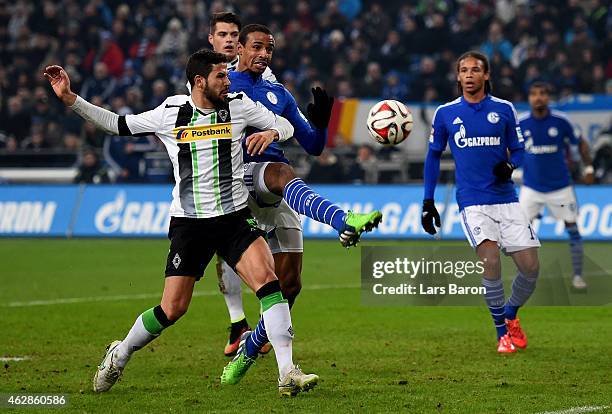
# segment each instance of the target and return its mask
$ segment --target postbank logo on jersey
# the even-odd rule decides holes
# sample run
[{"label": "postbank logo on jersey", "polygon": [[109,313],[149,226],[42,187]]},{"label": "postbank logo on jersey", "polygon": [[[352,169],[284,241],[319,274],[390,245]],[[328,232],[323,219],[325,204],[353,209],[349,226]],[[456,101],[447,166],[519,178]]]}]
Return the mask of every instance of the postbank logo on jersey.
[{"label": "postbank logo on jersey", "polygon": [[499,146],[501,143],[501,137],[497,136],[489,136],[467,137],[466,134],[466,130],[465,125],[461,124],[458,131],[454,134],[454,139],[455,143],[458,148],[472,147],[495,146]]},{"label": "postbank logo on jersey", "polygon": [[225,123],[223,124],[218,124],[194,126],[179,127],[173,129],[173,134],[179,143],[185,142],[189,142],[212,139],[232,139],[232,123]]}]

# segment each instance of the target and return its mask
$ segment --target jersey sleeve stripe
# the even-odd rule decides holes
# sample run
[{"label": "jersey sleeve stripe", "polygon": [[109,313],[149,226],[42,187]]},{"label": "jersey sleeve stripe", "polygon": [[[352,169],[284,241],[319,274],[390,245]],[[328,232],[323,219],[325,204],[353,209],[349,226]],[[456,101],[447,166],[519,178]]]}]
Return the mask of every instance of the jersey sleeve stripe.
[{"label": "jersey sleeve stripe", "polygon": [[551,116],[562,119],[571,124],[572,124],[571,120],[569,118],[565,113],[555,110],[551,110]]},{"label": "jersey sleeve stripe", "polygon": [[125,115],[121,115],[118,119],[118,130],[119,136],[131,136],[133,135],[129,128],[127,124]]},{"label": "jersey sleeve stripe", "polygon": [[517,112],[513,104],[510,102],[506,100],[492,96],[491,95],[491,100],[495,101],[496,102],[505,104],[509,106],[512,111],[513,114],[515,119],[515,122],[518,124],[519,121]]},{"label": "jersey sleeve stripe", "polygon": [[442,108],[453,105],[457,104],[462,100],[459,98],[456,99],[450,102],[444,104],[437,107],[432,118],[431,124],[433,125],[435,121],[438,111]]}]

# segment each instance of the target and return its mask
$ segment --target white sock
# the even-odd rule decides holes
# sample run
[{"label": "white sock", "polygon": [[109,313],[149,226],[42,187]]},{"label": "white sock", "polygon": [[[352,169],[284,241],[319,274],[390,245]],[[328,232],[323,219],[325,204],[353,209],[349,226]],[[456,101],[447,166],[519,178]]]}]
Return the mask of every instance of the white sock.
[{"label": "white sock", "polygon": [[116,364],[120,367],[124,367],[127,363],[134,352],[140,349],[159,336],[159,334],[155,335],[151,334],[145,327],[142,319],[142,315],[139,316],[123,341],[118,345],[114,352]]},{"label": "white sock", "polygon": [[287,302],[273,304],[269,309],[263,312],[264,323],[268,337],[274,349],[279,371],[279,378],[284,378],[287,373],[293,368],[292,351],[293,328],[292,327],[290,311]]},{"label": "white sock", "polygon": [[242,299],[241,279],[227,263],[223,261],[221,269],[222,273],[222,282],[223,286],[222,291],[232,324],[246,318],[245,316]]}]

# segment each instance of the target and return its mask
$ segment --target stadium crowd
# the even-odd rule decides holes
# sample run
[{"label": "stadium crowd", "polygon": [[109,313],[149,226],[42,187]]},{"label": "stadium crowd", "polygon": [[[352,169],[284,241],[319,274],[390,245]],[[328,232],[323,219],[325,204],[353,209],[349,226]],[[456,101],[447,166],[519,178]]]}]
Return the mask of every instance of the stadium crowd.
[{"label": "stadium crowd", "polygon": [[424,0],[402,1],[322,0],[289,2],[278,0],[197,1],[193,0],[70,0],[0,1],[0,151],[63,149],[70,151],[93,149],[104,156],[107,164],[119,179],[136,180],[140,177],[139,164],[142,153],[156,147],[155,140],[144,138],[139,141],[115,141],[85,123],[56,100],[41,74],[45,64],[61,64],[69,73],[75,91],[95,104],[107,106],[119,114],[135,113],[155,107],[169,94],[185,92],[184,66],[188,55],[199,48],[208,47],[209,15],[216,12],[234,11],[242,17],[243,23],[265,23],[275,32],[276,45],[272,65],[273,72],[295,96],[303,107],[309,101],[311,85],[321,83],[336,97],[382,97],[404,101],[438,102],[455,97],[455,58],[472,47],[484,51],[492,61],[492,80],[496,95],[512,101],[525,101],[527,87],[535,80],[548,80],[555,88],[557,98],[579,93],[612,94],[612,14],[606,0],[544,0]]}]

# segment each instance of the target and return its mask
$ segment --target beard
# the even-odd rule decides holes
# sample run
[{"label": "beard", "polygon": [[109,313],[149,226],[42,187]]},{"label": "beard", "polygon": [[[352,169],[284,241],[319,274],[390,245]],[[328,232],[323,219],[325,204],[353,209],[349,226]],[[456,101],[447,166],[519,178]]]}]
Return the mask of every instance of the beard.
[{"label": "beard", "polygon": [[210,101],[216,107],[225,107],[228,105],[227,98],[223,98],[218,94],[216,94],[209,88],[207,83],[206,83],[203,91],[204,97]]}]

